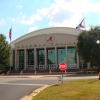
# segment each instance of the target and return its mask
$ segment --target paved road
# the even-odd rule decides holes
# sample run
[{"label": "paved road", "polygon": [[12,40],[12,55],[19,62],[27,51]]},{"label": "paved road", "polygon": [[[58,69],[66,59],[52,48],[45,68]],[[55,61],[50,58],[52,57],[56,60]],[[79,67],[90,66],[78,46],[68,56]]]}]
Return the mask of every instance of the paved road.
[{"label": "paved road", "polygon": [[[17,78],[13,78],[15,77],[9,78],[0,78],[0,100],[19,100],[26,95],[30,94],[32,91],[43,86],[52,84],[57,83],[57,76],[39,76],[41,77],[33,76],[29,76],[31,77]],[[66,81],[78,79],[93,78],[98,78],[95,76],[90,76],[92,77],[87,76],[77,77],[66,77],[65,75],[64,80],[65,81]]]}]

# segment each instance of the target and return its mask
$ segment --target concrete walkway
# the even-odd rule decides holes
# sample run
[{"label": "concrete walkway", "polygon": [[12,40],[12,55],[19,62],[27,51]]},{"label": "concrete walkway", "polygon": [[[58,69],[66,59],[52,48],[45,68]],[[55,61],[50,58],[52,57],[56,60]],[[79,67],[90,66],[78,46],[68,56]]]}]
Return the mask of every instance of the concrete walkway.
[{"label": "concrete walkway", "polygon": [[35,78],[48,77],[53,76],[51,77],[55,76],[53,77],[60,76],[62,75],[3,75],[5,76],[0,76],[0,78]]},{"label": "concrete walkway", "polygon": [[27,95],[24,97],[19,100],[30,100],[40,92],[44,89],[48,87],[49,86],[51,85],[46,85],[46,86],[39,88],[34,91],[29,95]]}]

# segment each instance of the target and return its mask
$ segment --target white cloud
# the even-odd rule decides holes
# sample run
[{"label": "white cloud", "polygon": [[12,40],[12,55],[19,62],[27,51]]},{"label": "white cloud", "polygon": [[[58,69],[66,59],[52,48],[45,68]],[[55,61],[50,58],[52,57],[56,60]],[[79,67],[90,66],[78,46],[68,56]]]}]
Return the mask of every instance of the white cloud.
[{"label": "white cloud", "polygon": [[83,0],[85,1],[81,0],[53,0],[56,2],[54,3],[50,6],[51,7],[41,9],[37,11],[39,13],[44,16],[48,16],[46,17],[50,19],[50,22],[48,24],[51,26],[63,26],[72,27],[76,27],[85,16],[84,15],[90,12],[100,13],[100,2],[92,3],[88,1],[90,0]]},{"label": "white cloud", "polygon": [[24,13],[20,12],[20,16],[21,15]]},{"label": "white cloud", "polygon": [[5,20],[2,18],[1,17],[0,22],[1,25],[6,24]]},{"label": "white cloud", "polygon": [[92,27],[87,27],[86,30],[90,30],[91,28]]},{"label": "white cloud", "polygon": [[38,29],[38,27],[31,27],[28,32],[28,33]]},{"label": "white cloud", "polygon": [[17,8],[22,9],[22,5],[17,5]]},{"label": "white cloud", "polygon": [[17,17],[18,18],[9,18],[10,20],[15,21],[22,24],[29,25],[33,24],[35,21],[41,21],[42,19],[42,18],[39,13],[34,14],[28,19],[27,20],[25,14],[24,16],[22,12],[18,13],[20,14],[21,18]]},{"label": "white cloud", "polygon": [[32,24],[37,20],[38,21],[42,20],[42,17],[37,13],[38,14],[34,14],[27,20],[24,19],[27,17],[23,16],[21,20],[19,20],[17,21],[23,24],[31,25]]},{"label": "white cloud", "polygon": [[[85,1],[81,0],[53,0],[56,1],[52,4],[51,5],[51,6],[47,8],[44,8],[37,10],[37,12],[38,13],[34,14],[28,18],[26,18],[28,17],[22,14],[24,13],[20,12],[20,14],[21,18],[13,18],[13,21],[16,21],[22,24],[30,25],[34,23],[36,21],[41,21],[43,16],[47,17],[47,18],[51,20],[49,21],[48,25],[53,26],[61,26],[72,27],[76,27],[80,22],[84,17],[85,19],[85,15],[90,12],[94,12],[99,14],[100,12],[100,2],[92,3],[91,4],[90,0],[83,0]],[[19,5],[16,7],[23,8],[21,7],[23,6]]]}]

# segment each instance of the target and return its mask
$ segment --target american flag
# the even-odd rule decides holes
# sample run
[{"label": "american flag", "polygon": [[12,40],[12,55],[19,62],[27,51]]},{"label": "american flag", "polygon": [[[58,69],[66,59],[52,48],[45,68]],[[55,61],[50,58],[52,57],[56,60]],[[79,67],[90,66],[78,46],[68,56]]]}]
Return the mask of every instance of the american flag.
[{"label": "american flag", "polygon": [[12,28],[10,28],[9,33],[9,38],[11,42],[11,38],[12,36],[11,37],[12,33]]}]

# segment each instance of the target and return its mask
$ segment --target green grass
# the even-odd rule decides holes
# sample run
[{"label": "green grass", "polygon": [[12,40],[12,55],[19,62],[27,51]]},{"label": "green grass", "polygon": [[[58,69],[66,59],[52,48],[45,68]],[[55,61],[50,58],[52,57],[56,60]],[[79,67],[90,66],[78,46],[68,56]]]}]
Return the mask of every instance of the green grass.
[{"label": "green grass", "polygon": [[96,79],[86,79],[84,80],[79,80],[67,82],[65,82],[62,84],[63,83],[58,84],[48,87],[35,96],[32,100],[100,100],[100,80]]}]

